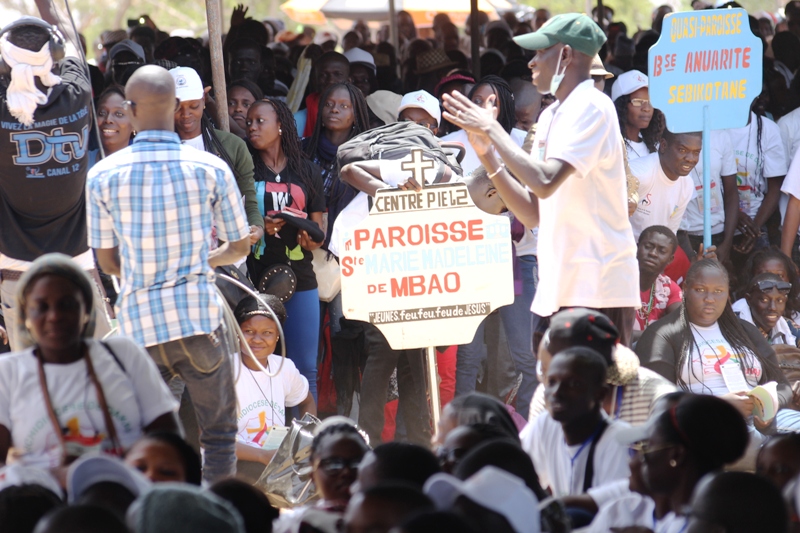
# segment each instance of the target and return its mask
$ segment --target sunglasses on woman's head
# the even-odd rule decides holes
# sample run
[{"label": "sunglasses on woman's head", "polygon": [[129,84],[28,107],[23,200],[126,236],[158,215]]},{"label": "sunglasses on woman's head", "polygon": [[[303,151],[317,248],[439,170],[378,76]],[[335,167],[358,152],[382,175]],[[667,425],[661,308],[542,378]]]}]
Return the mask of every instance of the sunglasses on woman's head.
[{"label": "sunglasses on woman's head", "polygon": [[770,291],[774,289],[784,294],[788,294],[792,287],[791,282],[767,280],[764,280],[756,282],[756,283],[752,286],[762,292],[766,292]]}]

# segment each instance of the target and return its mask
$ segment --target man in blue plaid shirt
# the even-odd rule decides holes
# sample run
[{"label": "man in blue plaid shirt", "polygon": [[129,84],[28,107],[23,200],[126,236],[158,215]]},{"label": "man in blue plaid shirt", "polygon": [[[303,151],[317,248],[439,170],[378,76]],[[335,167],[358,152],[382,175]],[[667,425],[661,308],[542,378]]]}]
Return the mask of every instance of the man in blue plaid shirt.
[{"label": "man in blue plaid shirt", "polygon": [[[236,182],[228,166],[218,157],[181,144],[174,130],[175,88],[172,76],[162,67],[146,66],[137,70],[126,85],[126,106],[137,135],[131,146],[95,164],[87,178],[88,236],[102,270],[121,279],[118,316],[121,334],[131,337],[147,349],[168,381],[177,375],[185,382],[197,415],[204,452],[204,479],[209,482],[235,474],[236,399],[227,347],[223,333],[222,302],[215,289],[213,267],[234,263],[249,253],[249,228]],[[210,252],[213,223],[223,244]]]}]

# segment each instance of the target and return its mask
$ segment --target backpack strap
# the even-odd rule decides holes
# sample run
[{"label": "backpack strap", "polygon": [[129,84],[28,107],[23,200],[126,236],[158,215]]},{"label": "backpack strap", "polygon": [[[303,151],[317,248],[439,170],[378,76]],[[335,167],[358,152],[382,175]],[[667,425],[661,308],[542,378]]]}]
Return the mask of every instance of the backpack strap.
[{"label": "backpack strap", "polygon": [[589,449],[584,478],[583,489],[583,493],[586,493],[592,486],[592,482],[594,474],[594,456],[597,445],[606,429],[608,428],[609,424],[607,420],[603,419],[600,424],[592,441]]},{"label": "backpack strap", "polygon": [[100,342],[106,350],[113,358],[117,364],[123,372],[123,373],[127,374],[126,369],[117,355],[114,351],[106,341],[100,341]]}]

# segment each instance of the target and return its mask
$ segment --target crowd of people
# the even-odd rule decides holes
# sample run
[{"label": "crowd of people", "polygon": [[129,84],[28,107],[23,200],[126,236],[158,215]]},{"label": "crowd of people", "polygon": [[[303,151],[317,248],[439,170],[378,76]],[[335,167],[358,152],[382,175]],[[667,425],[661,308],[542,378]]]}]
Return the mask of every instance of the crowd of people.
[{"label": "crowd of people", "polygon": [[[650,29],[630,32],[609,6],[585,14],[480,14],[478,37],[460,30],[445,13],[436,14],[432,27],[417,27],[410,12],[397,13],[398,47],[391,45],[387,26],[375,32],[361,20],[342,36],[308,27],[293,33],[279,19],[254,20],[243,5],[235,7],[222,43],[227,87],[213,87],[208,41],[169,35],[144,15],[137,27],[103,32],[94,59],[66,15],[46,0],[35,0],[41,18],[23,17],[0,29],[0,334],[9,353],[0,355],[0,530],[13,533],[378,532],[771,532],[800,531],[800,69],[800,1],[791,0],[777,17],[748,17],[750,30],[763,42],[763,85],[740,129],[714,130],[709,138],[710,205],[703,205],[703,134],[674,132],[648,92],[647,58],[672,7],[656,8]],[[438,383],[429,383],[423,349],[393,349],[376,325],[344,317],[338,260],[341,234],[365,219],[379,188],[419,189],[428,174],[399,179],[358,147],[395,135],[432,156],[437,182],[465,182],[477,207],[508,218],[514,259],[514,302],[486,316],[469,344],[437,347]],[[428,393],[438,387],[443,410],[436,426]],[[213,94],[226,94],[229,132],[216,122],[225,111]],[[303,486],[297,506],[275,496]],[[703,247],[703,217],[711,216],[711,247]],[[479,40],[480,57],[471,57],[470,37]],[[695,0],[693,10],[713,9]]]}]

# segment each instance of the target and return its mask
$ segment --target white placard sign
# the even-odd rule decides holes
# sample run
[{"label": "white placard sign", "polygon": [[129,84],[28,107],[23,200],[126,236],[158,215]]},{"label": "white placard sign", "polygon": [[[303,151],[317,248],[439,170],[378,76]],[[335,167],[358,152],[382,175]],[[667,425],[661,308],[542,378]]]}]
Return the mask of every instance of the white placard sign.
[{"label": "white placard sign", "polygon": [[340,235],[339,247],[342,276],[342,296],[344,315],[348,318],[372,323],[381,330],[394,350],[470,343],[481,321],[496,308],[513,303],[513,252],[510,235],[510,222],[507,217],[489,214],[476,207],[463,183],[426,186],[421,192],[384,189],[377,191],[369,216]]}]

